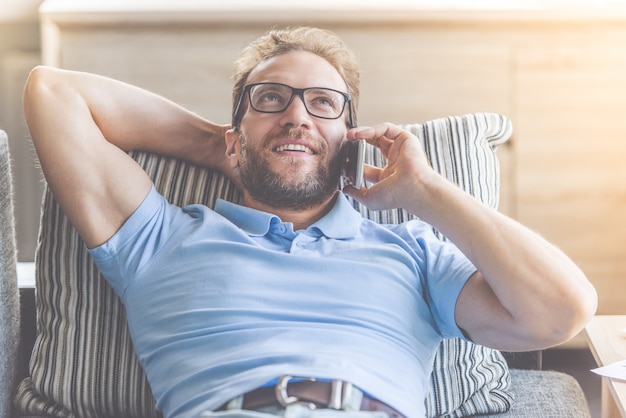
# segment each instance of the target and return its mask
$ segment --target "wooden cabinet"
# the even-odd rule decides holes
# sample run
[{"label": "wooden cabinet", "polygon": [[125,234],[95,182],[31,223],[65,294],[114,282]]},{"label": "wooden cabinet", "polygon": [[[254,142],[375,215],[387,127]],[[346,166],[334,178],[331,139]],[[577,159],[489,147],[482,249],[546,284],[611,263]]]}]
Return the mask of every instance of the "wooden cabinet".
[{"label": "wooden cabinet", "polygon": [[626,15],[623,9],[558,10],[439,10],[419,2],[391,1],[379,6],[343,1],[310,4],[248,1],[151,3],[145,8],[120,2],[47,0],[41,9],[44,62],[50,65],[99,73],[133,83],[164,95],[209,118],[221,122],[230,122],[231,67],[241,48],[272,26],[307,24],[328,28],[338,33],[358,55],[363,68],[360,119],[361,125],[382,122],[416,122],[447,115],[487,111],[508,115],[514,122],[514,135],[510,143],[499,151],[503,162],[502,210],[555,242],[582,266],[600,293],[600,314],[626,314],[626,107]]}]

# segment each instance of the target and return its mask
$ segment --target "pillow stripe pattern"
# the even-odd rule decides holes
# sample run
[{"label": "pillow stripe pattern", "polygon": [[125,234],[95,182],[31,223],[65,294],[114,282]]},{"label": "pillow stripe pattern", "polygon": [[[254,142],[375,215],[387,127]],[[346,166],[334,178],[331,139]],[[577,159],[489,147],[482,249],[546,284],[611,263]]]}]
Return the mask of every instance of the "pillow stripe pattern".
[{"label": "pillow stripe pattern", "polygon": [[464,417],[477,415],[502,413],[510,409],[513,398],[512,394],[509,390],[510,384],[510,378],[506,362],[499,351],[491,349],[459,339],[446,339],[439,347],[436,356],[430,383],[430,392],[425,402],[428,417]]},{"label": "pillow stripe pattern", "polygon": [[36,275],[38,318],[38,338],[31,357],[31,378],[24,379],[18,389],[17,403],[20,410],[27,414],[63,417],[90,417],[107,416],[111,417],[142,416],[148,411],[154,410],[154,403],[144,374],[135,357],[127,328],[124,310],[112,289],[101,279],[95,266],[87,255],[84,245],[54,200],[50,192],[46,189],[39,240]]},{"label": "pillow stripe pattern", "polygon": [[[36,261],[38,333],[30,364],[30,376],[20,383],[15,401],[21,416],[44,416],[68,418],[132,417],[157,418],[161,416],[155,409],[153,397],[144,374],[134,353],[127,327],[124,309],[113,291],[99,274],[79,237],[59,208],[50,191],[45,191]],[[445,118],[405,127],[420,137],[435,169],[439,170],[447,177],[492,206],[497,205],[498,181],[498,164],[493,150],[510,136],[510,120],[496,114],[474,114],[460,117]],[[500,412],[508,408],[508,375],[505,362],[499,352],[458,340],[446,340],[440,347],[431,380],[431,393],[426,401],[429,417],[471,411]],[[239,203],[241,196],[224,175],[174,159],[140,152],[131,152],[133,156],[153,180],[156,188],[172,203],[181,206],[193,203],[203,203],[212,208],[218,197]],[[374,212],[355,203],[355,207],[366,217],[382,223],[398,223],[412,217],[403,210]],[[384,164],[384,158],[370,146],[367,159],[378,165]]]}]

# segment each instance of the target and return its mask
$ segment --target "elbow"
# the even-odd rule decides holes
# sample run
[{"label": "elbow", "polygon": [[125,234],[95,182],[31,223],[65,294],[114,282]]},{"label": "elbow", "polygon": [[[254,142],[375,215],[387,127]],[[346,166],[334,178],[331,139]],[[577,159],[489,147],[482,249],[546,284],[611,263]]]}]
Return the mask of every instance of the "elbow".
[{"label": "elbow", "polygon": [[36,144],[39,137],[38,133],[43,130],[45,125],[53,122],[50,114],[50,110],[59,107],[59,98],[64,90],[60,77],[61,71],[52,67],[38,66],[33,68],[30,72],[24,87],[23,94],[23,105],[24,115],[31,134],[32,139]]},{"label": "elbow", "polygon": [[596,289],[591,283],[587,282],[585,287],[578,296],[578,299],[574,306],[573,311],[571,314],[572,318],[570,329],[570,335],[568,340],[572,338],[584,329],[584,328],[594,316],[596,314],[598,307],[598,297]]},{"label": "elbow", "polygon": [[33,105],[37,103],[39,97],[43,94],[51,91],[58,81],[57,78],[61,71],[52,67],[40,65],[33,68],[30,72],[24,87],[23,98],[24,110],[27,112],[32,109]]},{"label": "elbow", "polygon": [[555,346],[566,342],[577,336],[585,327],[597,312],[598,304],[598,296],[596,290],[592,284],[586,280],[577,290],[572,292],[568,297],[563,298],[564,303],[559,306],[558,312],[552,312],[558,321],[553,322],[552,335],[545,335],[548,346]]},{"label": "elbow", "polygon": [[45,83],[45,81],[48,77],[48,75],[51,71],[51,68],[43,65],[39,65],[32,68],[30,72],[26,81],[24,92],[24,99],[27,99],[31,97],[32,93],[38,89],[38,87]]},{"label": "elbow", "polygon": [[35,112],[34,108],[37,101],[37,98],[43,86],[45,86],[47,77],[48,67],[42,66],[36,66],[30,71],[23,92],[23,108],[28,123],[29,117]]}]

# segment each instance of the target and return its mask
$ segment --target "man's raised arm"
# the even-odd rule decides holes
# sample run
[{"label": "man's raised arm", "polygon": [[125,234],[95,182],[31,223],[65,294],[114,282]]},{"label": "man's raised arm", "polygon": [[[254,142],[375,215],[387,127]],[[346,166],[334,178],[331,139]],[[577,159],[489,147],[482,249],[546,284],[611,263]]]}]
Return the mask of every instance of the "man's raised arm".
[{"label": "man's raised arm", "polygon": [[31,72],[24,91],[24,107],[26,119],[45,177],[53,193],[74,226],[89,247],[100,245],[111,237],[140,204],[148,193],[151,183],[146,174],[124,151],[139,149],[182,158],[201,165],[228,171],[224,155],[225,147],[223,137],[228,126],[213,124],[159,96],[133,86],[107,78],[90,74],[36,66]]},{"label": "man's raised arm", "polygon": [[358,190],[348,187],[345,191],[373,210],[402,207],[432,225],[449,238],[474,264],[478,270],[466,283],[457,300],[455,315],[457,323],[475,342],[495,348],[511,351],[524,351],[550,347],[570,339],[580,331],[593,315],[597,307],[597,296],[595,290],[582,271],[562,252],[537,234],[515,221],[484,205],[448,181],[432,169],[416,137],[394,125],[382,124],[372,128],[363,127],[348,131],[348,139],[363,138],[380,149],[389,160],[384,170],[369,166],[365,168],[365,178],[375,184]]}]

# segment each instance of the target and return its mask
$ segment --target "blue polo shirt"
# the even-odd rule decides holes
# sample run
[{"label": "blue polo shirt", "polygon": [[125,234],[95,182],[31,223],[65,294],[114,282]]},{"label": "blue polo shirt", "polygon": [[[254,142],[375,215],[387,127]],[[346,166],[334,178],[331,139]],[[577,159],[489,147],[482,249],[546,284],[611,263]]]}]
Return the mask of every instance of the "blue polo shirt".
[{"label": "blue polo shirt", "polygon": [[291,224],[282,222],[277,216],[219,200],[214,211],[202,205],[173,207],[153,187],[143,203],[108,242],[90,251],[99,268],[124,303],[135,349],[157,400],[157,407],[167,417],[195,418],[204,410],[213,410],[230,399],[285,374],[347,380],[411,418],[425,416],[424,401],[435,351],[442,338],[463,336],[454,320],[454,309],[460,290],[476,268],[452,245],[439,241],[425,222],[413,221],[398,225],[380,225],[362,218],[339,193],[332,211],[305,230],[294,231]]}]

